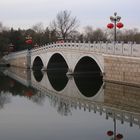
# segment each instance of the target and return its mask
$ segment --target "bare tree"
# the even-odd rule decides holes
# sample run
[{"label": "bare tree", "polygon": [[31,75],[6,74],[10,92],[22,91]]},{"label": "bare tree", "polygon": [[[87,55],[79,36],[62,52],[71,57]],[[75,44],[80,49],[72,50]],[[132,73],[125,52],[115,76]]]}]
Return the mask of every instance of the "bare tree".
[{"label": "bare tree", "polygon": [[133,28],[135,29],[129,29],[122,31],[118,34],[118,41],[131,42],[135,42],[139,43],[140,41],[139,42],[140,38],[139,34],[140,36],[140,34],[137,28]]},{"label": "bare tree", "polygon": [[59,37],[61,37],[65,40],[70,37],[73,32],[75,31],[78,26],[78,21],[76,17],[71,17],[71,12],[66,10],[59,12],[56,17],[56,19],[51,23],[51,27],[54,31],[55,30]]},{"label": "bare tree", "polygon": [[40,33],[44,32],[43,24],[40,22],[32,26],[32,28],[35,32]]},{"label": "bare tree", "polygon": [[84,28],[84,32],[85,36],[84,34],[84,40],[87,41],[87,40],[93,42],[94,40],[94,31],[92,27],[93,26],[87,26]]},{"label": "bare tree", "polygon": [[107,40],[105,31],[99,28],[98,28],[95,30],[93,30],[92,26],[86,26],[85,29],[85,35],[84,39],[85,41],[89,41],[93,42],[94,41],[106,41]]}]

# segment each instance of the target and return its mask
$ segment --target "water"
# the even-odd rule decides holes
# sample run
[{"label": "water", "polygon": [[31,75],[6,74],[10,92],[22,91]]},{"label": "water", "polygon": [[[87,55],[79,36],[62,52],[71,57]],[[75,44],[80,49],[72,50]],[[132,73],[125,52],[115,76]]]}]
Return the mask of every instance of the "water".
[{"label": "water", "polygon": [[112,139],[114,135],[110,136],[106,135],[109,130],[116,134],[120,134],[123,136],[122,140],[138,140],[140,136],[140,88],[136,87],[132,87],[124,85],[120,85],[113,83],[104,83],[99,76],[91,75],[81,75],[71,76],[67,77],[63,72],[56,71],[50,72],[32,71],[28,71],[24,69],[11,68],[7,69],[1,70],[0,77],[0,140],[12,140],[10,139],[18,140],[80,140],[108,140]]}]

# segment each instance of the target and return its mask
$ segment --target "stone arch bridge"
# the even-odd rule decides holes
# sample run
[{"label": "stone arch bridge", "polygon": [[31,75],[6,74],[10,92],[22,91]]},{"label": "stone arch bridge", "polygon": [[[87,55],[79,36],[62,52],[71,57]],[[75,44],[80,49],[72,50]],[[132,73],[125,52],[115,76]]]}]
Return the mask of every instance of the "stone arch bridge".
[{"label": "stone arch bridge", "polygon": [[130,43],[126,44],[122,43],[100,43],[102,42],[96,43],[79,43],[68,42],[64,43],[53,43],[29,50],[25,50],[20,52],[15,52],[3,57],[4,61],[5,60],[12,66],[27,68],[47,70],[52,69],[50,70],[57,69],[64,69],[69,72],[72,73],[80,72],[83,73],[87,71],[93,72],[97,72],[102,73],[104,79],[106,80],[124,83],[127,84],[131,84],[140,86],[140,45],[138,44],[134,44]]}]

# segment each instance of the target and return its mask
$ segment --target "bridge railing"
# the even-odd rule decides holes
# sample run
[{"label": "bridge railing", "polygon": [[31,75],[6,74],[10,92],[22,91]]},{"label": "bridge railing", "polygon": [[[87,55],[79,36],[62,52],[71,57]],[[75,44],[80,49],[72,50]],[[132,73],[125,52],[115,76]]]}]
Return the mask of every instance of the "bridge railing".
[{"label": "bridge railing", "polygon": [[65,43],[53,43],[46,45],[43,46],[38,48],[32,49],[31,52],[33,53],[37,52],[35,53],[42,51],[42,52],[55,49],[57,50],[64,49],[69,51],[70,50],[76,50],[88,52],[93,52],[105,54],[116,55],[127,56],[140,57],[140,44],[130,43],[125,44],[125,43],[106,43],[98,42],[100,43],[95,42],[93,43],[87,42],[89,43],[85,43],[77,42],[79,43],[73,42],[67,42]]},{"label": "bridge railing", "polygon": [[4,56],[3,59],[6,60],[12,59],[20,57],[24,57],[28,55],[27,54],[28,50],[22,50],[24,51],[14,52]]},{"label": "bridge railing", "polygon": [[[116,55],[125,56],[140,57],[140,44],[130,43],[111,43],[96,42],[92,43],[88,42],[89,43],[73,42],[66,42],[64,43],[53,43],[42,46],[35,48],[31,49],[31,55],[43,53],[47,52],[49,50],[53,51],[54,49],[57,50],[65,49],[65,51],[75,50],[79,51],[83,51],[88,53],[93,52],[104,54]],[[15,58],[28,56],[27,55],[28,50],[25,50],[23,51],[11,53],[4,57],[5,60],[13,59]]]}]

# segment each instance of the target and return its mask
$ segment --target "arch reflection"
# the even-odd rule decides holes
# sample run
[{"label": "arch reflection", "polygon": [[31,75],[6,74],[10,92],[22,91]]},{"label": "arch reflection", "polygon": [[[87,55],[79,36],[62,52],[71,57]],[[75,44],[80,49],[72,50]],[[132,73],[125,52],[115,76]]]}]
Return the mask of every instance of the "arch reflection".
[{"label": "arch reflection", "polygon": [[41,70],[43,67],[43,63],[40,57],[38,56],[37,56],[34,61],[33,64],[33,65],[32,69],[35,70]]},{"label": "arch reflection", "polygon": [[89,73],[81,75],[74,76],[75,83],[77,87],[81,93],[82,94],[86,97],[92,97],[96,95],[100,89],[103,83],[102,78],[101,76],[94,74],[87,74]]},{"label": "arch reflection", "polygon": [[34,77],[37,82],[41,82],[41,81],[43,78],[43,74],[41,70],[37,70],[33,71],[33,73]]},{"label": "arch reflection", "polygon": [[[81,92],[79,93],[86,97],[92,97],[96,95],[101,88],[102,84],[103,84],[102,77],[98,75],[88,73],[84,73],[86,74],[74,75],[73,79],[74,77],[74,82],[72,88],[75,89],[75,87]],[[62,91],[65,87],[71,85],[70,82],[67,86],[68,80],[68,77],[66,75],[66,71],[60,70],[48,70],[47,72],[47,76],[50,83],[53,89],[59,92],[60,91]],[[43,78],[44,75],[43,72],[38,70],[39,71],[33,71],[33,75],[35,79],[37,82],[41,82]]]},{"label": "arch reflection", "polygon": [[52,71],[47,71],[48,79],[50,82],[50,83],[52,86],[56,91],[60,91],[64,89],[67,84],[68,80],[67,76],[66,75],[66,71],[64,70],[54,70]]}]

